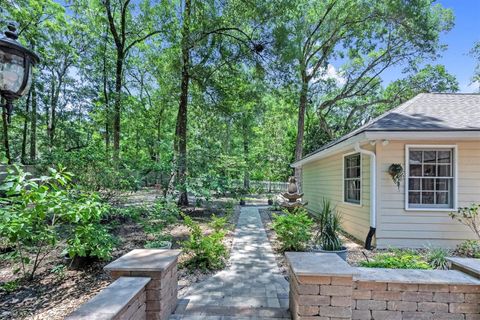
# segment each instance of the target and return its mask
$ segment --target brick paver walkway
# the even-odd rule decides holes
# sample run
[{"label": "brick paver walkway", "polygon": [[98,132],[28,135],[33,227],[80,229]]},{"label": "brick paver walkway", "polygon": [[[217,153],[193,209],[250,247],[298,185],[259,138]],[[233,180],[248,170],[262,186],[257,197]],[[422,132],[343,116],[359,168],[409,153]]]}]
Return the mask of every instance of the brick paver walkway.
[{"label": "brick paver walkway", "polygon": [[257,207],[242,207],[235,233],[230,260],[231,266],[227,269],[219,272],[212,277],[202,282],[193,285],[183,297],[179,297],[179,302],[176,312],[171,319],[260,319],[291,318],[288,312],[288,283],[279,271],[276,261],[261,220]]}]

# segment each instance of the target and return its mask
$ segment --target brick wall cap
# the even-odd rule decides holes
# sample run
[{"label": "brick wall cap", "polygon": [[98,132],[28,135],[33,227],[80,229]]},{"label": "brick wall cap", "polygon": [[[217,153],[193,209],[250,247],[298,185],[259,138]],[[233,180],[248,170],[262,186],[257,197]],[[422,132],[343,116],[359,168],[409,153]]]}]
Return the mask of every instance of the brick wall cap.
[{"label": "brick wall cap", "polygon": [[156,249],[135,249],[104,267],[104,270],[111,272],[112,271],[162,271],[166,269],[176,261],[179,254],[180,254],[180,250]]},{"label": "brick wall cap", "polygon": [[68,320],[90,320],[88,319],[105,320],[112,319],[120,313],[144,288],[151,279],[147,277],[120,277],[115,281],[90,300],[82,305],[65,319]]},{"label": "brick wall cap", "polygon": [[356,270],[356,269],[352,267],[335,253],[311,252],[286,252],[285,255],[292,270],[296,276],[324,276],[347,277],[352,277]]},{"label": "brick wall cap", "polygon": [[435,284],[458,285],[480,285],[480,280],[455,270],[430,270],[408,269],[397,269],[375,268],[365,268],[359,267],[354,278],[355,281],[372,281],[376,282],[424,284]]}]

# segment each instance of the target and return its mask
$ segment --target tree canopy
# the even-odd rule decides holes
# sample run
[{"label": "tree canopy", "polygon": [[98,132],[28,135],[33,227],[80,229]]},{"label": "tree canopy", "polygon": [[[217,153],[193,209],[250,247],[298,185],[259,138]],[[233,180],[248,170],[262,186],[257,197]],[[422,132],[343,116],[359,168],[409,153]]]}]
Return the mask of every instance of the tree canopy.
[{"label": "tree canopy", "polygon": [[[401,1],[325,0],[272,1],[214,0],[139,1],[123,0],[7,0],[0,10],[0,21],[17,21],[20,42],[40,53],[41,62],[34,72],[32,87],[28,95],[16,102],[12,124],[7,123],[4,109],[1,152],[6,161],[44,166],[61,163],[72,171],[81,184],[90,189],[135,189],[152,179],[167,192],[179,191],[179,204],[188,204],[187,192],[205,192],[201,189],[224,190],[234,180],[242,181],[243,188],[249,188],[249,180],[283,181],[292,173],[289,164],[322,145],[356,128],[372,118],[421,92],[454,92],[458,90],[457,79],[435,61],[444,49],[439,36],[453,28],[453,12],[430,0]],[[381,77],[391,69],[398,70],[399,78],[386,84]]]}]

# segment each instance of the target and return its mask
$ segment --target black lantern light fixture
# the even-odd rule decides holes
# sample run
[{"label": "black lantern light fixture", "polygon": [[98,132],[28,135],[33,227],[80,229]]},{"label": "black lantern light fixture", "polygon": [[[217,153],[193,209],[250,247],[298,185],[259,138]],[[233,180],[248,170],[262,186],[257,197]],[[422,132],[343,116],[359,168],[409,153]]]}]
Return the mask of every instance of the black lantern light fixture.
[{"label": "black lantern light fixture", "polygon": [[17,40],[18,36],[16,32],[16,28],[13,23],[9,23],[4,37],[0,38],[0,95],[4,98],[6,102],[4,106],[7,112],[8,122],[10,122],[10,117],[13,110],[13,101],[28,93],[31,85],[32,77],[32,68],[39,62],[39,58],[37,54],[21,45]]}]

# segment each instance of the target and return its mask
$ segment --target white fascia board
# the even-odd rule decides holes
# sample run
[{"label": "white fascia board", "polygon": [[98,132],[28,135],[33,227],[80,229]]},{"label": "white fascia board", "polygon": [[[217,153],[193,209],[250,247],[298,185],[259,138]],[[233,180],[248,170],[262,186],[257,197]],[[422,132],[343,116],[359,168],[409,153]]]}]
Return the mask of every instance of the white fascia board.
[{"label": "white fascia board", "polygon": [[371,140],[480,140],[480,131],[367,131],[365,133],[366,139]]},{"label": "white fascia board", "polygon": [[324,158],[336,153],[345,151],[354,148],[354,146],[357,142],[361,144],[368,141],[365,136],[365,132],[361,132],[363,133],[358,134],[328,148],[317,153],[311,155],[298,161],[291,164],[291,168],[298,168],[310,162]]}]

